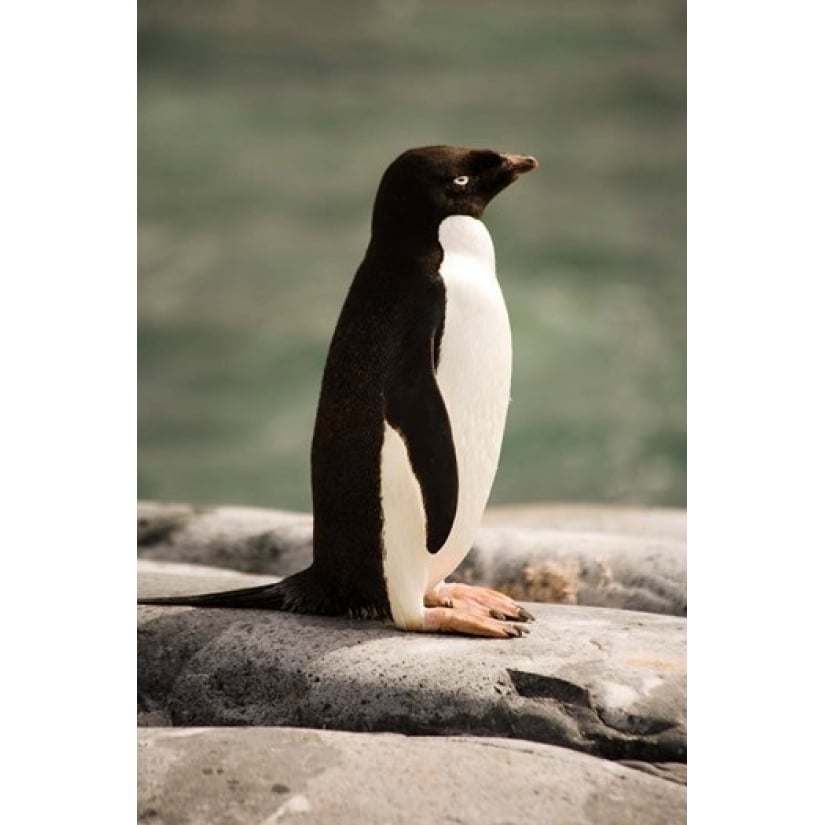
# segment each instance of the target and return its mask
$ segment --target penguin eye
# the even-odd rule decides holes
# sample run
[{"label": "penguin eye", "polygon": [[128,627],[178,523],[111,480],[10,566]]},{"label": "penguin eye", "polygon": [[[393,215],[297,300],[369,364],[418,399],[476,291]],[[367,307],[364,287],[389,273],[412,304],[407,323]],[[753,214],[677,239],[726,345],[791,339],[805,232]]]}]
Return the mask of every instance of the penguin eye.
[{"label": "penguin eye", "polygon": [[457,177],[453,179],[453,184],[457,185],[462,187],[467,185],[469,181],[469,177],[465,175]]}]

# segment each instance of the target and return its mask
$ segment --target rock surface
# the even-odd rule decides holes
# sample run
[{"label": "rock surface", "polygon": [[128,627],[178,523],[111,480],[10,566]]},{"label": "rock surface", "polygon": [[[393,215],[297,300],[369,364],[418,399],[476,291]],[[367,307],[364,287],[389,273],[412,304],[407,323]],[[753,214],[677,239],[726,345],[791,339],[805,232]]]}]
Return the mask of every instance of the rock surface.
[{"label": "rock surface", "polygon": [[[595,608],[540,604],[528,606],[537,618],[526,638],[502,640],[400,633],[387,624],[259,611],[145,606],[139,608],[138,654],[139,708],[147,724],[202,725],[268,725],[419,734],[466,734],[509,737],[553,744],[608,758],[660,763],[686,762],[686,707],[685,640],[686,620],[677,617]],[[204,579],[193,580],[170,570],[163,592],[202,592]],[[261,578],[232,574],[223,581],[215,571],[207,574],[209,590],[259,583]],[[142,595],[159,595],[157,563],[148,572],[155,578],[139,585]]]},{"label": "rock surface", "polygon": [[175,729],[152,728],[139,730],[138,822],[147,824],[201,825],[205,823],[273,825],[292,822],[319,825],[420,825],[424,823],[529,823],[677,825],[686,821],[686,788],[620,765],[548,745],[486,738],[422,737],[266,728]]},{"label": "rock surface", "polygon": [[312,517],[307,514],[247,507],[223,507],[207,508],[181,504],[138,502],[137,527],[137,545],[139,558],[200,564],[252,573],[264,573],[279,576],[289,575],[308,566],[312,557]]},{"label": "rock surface", "polygon": [[[496,587],[520,599],[629,609],[684,616],[687,610],[685,513],[678,510],[646,510],[616,507],[576,505],[545,505],[489,509],[473,549],[454,575],[456,579]],[[241,507],[197,508],[192,506],[141,502],[138,508],[138,555],[143,558],[210,565],[283,577],[308,566],[312,556],[312,518],[309,514]]]},{"label": "rock surface", "polygon": [[[528,637],[503,641],[400,633],[388,624],[255,611],[143,606],[138,612],[139,819],[149,825],[214,822],[265,825],[288,822],[351,823],[457,822],[678,823],[686,821],[686,541],[684,512],[591,506],[544,505],[489,510],[471,553],[456,572],[455,579],[497,587],[526,602],[562,602],[528,606],[537,617]],[[138,514],[139,594],[152,595],[206,592],[260,584],[300,570],[311,561],[312,519],[307,514],[239,507],[200,508],[142,502]]]}]

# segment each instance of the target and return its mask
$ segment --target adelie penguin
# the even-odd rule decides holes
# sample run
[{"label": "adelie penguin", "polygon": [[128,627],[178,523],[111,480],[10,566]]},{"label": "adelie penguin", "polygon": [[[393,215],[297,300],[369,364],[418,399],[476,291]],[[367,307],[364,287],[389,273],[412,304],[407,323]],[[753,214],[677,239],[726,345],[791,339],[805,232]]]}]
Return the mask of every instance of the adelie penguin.
[{"label": "adelie penguin", "polygon": [[312,566],[275,584],[204,595],[142,599],[139,603],[269,609],[313,614],[389,618],[402,630],[459,633],[503,638],[523,635],[530,614],[505,595],[489,589],[444,582],[469,552],[496,473],[510,396],[511,334],[507,311],[497,278],[493,242],[481,218],[488,203],[521,175],[537,168],[534,157],[445,146],[432,146],[408,150],[389,165],[379,185],[373,211],[371,239],[350,288],[333,336],[324,372],[313,437],[311,461],[314,526]]}]

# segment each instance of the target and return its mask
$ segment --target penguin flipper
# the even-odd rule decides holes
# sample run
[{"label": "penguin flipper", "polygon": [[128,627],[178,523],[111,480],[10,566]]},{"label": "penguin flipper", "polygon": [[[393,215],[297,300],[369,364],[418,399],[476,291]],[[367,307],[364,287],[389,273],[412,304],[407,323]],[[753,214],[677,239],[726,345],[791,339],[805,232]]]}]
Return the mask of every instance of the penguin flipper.
[{"label": "penguin flipper", "polygon": [[420,487],[426,516],[427,549],[432,554],[437,553],[445,543],[452,529],[458,502],[458,467],[449,416],[432,368],[423,370],[413,368],[390,384],[385,394],[386,402],[385,412],[387,423],[399,433],[405,443],[410,463]]}]

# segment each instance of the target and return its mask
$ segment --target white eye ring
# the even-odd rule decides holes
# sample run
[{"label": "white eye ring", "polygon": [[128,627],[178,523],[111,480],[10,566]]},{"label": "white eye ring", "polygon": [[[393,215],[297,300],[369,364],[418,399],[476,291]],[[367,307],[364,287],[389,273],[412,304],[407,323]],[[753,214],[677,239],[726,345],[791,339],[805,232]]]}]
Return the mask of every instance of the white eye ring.
[{"label": "white eye ring", "polygon": [[469,181],[469,177],[465,175],[461,175],[463,176],[456,177],[453,181],[454,184],[460,186],[466,186]]}]

